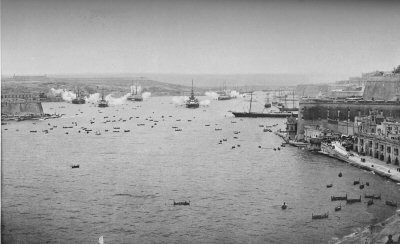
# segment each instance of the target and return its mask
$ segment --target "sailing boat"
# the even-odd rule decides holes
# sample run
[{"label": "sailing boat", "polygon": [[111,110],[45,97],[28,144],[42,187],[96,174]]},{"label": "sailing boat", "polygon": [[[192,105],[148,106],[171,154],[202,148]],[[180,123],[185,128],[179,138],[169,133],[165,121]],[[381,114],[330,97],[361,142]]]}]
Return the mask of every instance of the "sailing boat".
[{"label": "sailing boat", "polygon": [[74,104],[85,104],[86,101],[85,100],[82,96],[80,91],[79,88],[77,89],[76,98],[71,101],[73,105]]},{"label": "sailing boat", "polygon": [[235,97],[232,97],[226,87],[226,83],[224,83],[224,85],[222,89],[223,90],[216,93],[219,95],[218,98],[219,101],[226,100],[230,100]]},{"label": "sailing boat", "polygon": [[193,84],[193,80],[192,79],[192,84],[191,95],[187,101],[186,102],[186,107],[189,108],[199,108],[199,103],[198,99],[194,96]]},{"label": "sailing boat", "polygon": [[101,100],[99,100],[98,105],[98,107],[108,107],[108,101],[105,100],[104,95],[104,90],[103,88],[101,96]]},{"label": "sailing boat", "polygon": [[249,111],[247,112],[235,112],[231,111],[232,114],[236,117],[246,117],[253,118],[266,117],[285,118],[291,116],[297,117],[299,115],[286,112],[273,112],[263,113],[253,112],[251,111],[252,105],[253,96],[253,92],[250,93],[251,97],[250,100],[250,104]]},{"label": "sailing boat", "polygon": [[127,97],[127,100],[132,101],[143,101],[142,95],[140,94],[138,94],[138,83],[136,83],[135,88],[135,92],[132,87],[134,86],[131,86],[131,92],[130,96]]}]

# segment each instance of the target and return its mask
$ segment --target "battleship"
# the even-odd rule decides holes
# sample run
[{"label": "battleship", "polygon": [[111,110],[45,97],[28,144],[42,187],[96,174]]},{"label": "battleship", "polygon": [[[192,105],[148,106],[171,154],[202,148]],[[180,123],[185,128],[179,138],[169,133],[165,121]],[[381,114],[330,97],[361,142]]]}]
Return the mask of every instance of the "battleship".
[{"label": "battleship", "polygon": [[131,91],[130,96],[127,97],[127,100],[132,101],[143,101],[143,98],[141,94],[138,94],[138,85],[136,82],[135,89],[134,91],[133,86],[131,86]]},{"label": "battleship", "polygon": [[101,98],[98,102],[98,107],[108,107],[108,101],[105,100],[104,95],[104,91],[102,91],[101,96]]},{"label": "battleship", "polygon": [[77,89],[76,98],[71,101],[73,105],[74,104],[85,104],[85,102],[86,102],[79,89]]},{"label": "battleship", "polygon": [[250,104],[249,111],[247,112],[241,112],[229,111],[236,117],[242,117],[255,118],[266,117],[281,118],[285,118],[291,116],[296,117],[299,115],[295,113],[285,112],[269,112],[265,113],[261,112],[251,112],[252,104],[253,93],[251,91],[250,96],[251,94],[250,100]]},{"label": "battleship", "polygon": [[186,102],[186,107],[189,108],[199,108],[199,103],[198,99],[194,96],[193,84],[193,80],[192,79],[192,84],[191,95],[187,101]]}]

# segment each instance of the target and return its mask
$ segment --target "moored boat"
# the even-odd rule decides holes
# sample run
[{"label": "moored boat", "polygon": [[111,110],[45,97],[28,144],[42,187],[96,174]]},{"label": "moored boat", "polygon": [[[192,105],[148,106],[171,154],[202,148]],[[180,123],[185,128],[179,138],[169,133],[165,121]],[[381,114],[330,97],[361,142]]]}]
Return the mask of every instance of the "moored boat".
[{"label": "moored boat", "polygon": [[381,194],[377,195],[372,194],[372,195],[365,194],[364,196],[365,198],[374,199],[381,200]]},{"label": "moored boat", "polygon": [[81,93],[79,89],[77,89],[76,97],[73,99],[72,99],[71,103],[74,104],[85,104],[85,102],[86,102]]},{"label": "moored boat", "polygon": [[358,198],[348,198],[346,201],[346,203],[351,204],[352,203],[361,202],[361,196]]},{"label": "moored boat", "polygon": [[329,212],[322,214],[312,214],[312,219],[322,219],[330,217],[329,216]]},{"label": "moored boat", "polygon": [[344,196],[331,196],[331,201],[338,201],[347,200],[347,194]]},{"label": "moored boat", "polygon": [[135,88],[134,90],[132,85],[131,88],[131,92],[129,96],[128,95],[127,100],[132,101],[136,101],[138,102],[143,101],[143,98],[141,93],[138,93],[138,85],[139,87],[138,83],[136,83]]},{"label": "moored boat", "polygon": [[186,102],[186,108],[199,108],[199,101],[194,95],[193,85],[193,81],[192,79],[192,84],[191,95],[187,101]]},{"label": "moored boat", "polygon": [[173,201],[173,205],[175,206],[176,205],[184,205],[185,206],[190,205],[190,201],[185,201],[177,202]]},{"label": "moored boat", "polygon": [[251,111],[253,98],[253,92],[251,92],[250,95],[251,95],[250,100],[250,104],[249,111],[247,112],[240,112],[230,111],[235,117],[239,117],[256,118],[266,117],[279,118],[284,118],[292,116],[294,117],[298,117],[298,115],[297,113],[285,112],[265,112],[267,113],[259,112],[253,112]]},{"label": "moored boat", "polygon": [[389,206],[396,207],[398,206],[397,202],[389,200],[388,200],[384,203]]},{"label": "moored boat", "polygon": [[108,107],[108,101],[105,100],[104,95],[104,91],[102,91],[101,98],[98,102],[98,107]]}]

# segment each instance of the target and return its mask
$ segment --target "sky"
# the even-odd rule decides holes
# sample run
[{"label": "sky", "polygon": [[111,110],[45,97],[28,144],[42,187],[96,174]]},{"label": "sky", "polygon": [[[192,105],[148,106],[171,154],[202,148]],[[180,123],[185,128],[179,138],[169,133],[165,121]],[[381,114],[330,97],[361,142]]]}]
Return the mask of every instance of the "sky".
[{"label": "sky", "polygon": [[231,74],[242,73],[246,74],[261,73],[283,74],[334,73],[355,75],[376,70],[390,70],[400,64],[400,1],[359,1],[353,0],[319,1],[315,0],[289,1],[189,0],[142,1],[114,0],[2,0],[1,13],[1,66],[3,74],[48,74],[135,73]]}]

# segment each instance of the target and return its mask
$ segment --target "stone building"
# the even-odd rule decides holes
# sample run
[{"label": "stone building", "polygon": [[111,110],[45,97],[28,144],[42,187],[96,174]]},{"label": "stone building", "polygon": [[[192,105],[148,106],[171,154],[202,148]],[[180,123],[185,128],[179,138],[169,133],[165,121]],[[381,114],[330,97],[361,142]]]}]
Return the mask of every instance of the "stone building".
[{"label": "stone building", "polygon": [[287,118],[286,127],[286,132],[289,140],[294,140],[296,139],[297,129],[297,119],[293,116],[291,114],[291,116]]},{"label": "stone building", "polygon": [[[370,156],[392,164],[399,165],[400,157],[399,158],[400,144],[400,123],[396,121],[390,120],[392,121],[386,121],[381,123],[381,130],[373,130],[373,126],[368,127],[370,128],[360,130],[360,133],[356,134],[356,142],[357,142],[354,146],[354,148],[358,153]],[[370,125],[376,124],[371,120],[369,123]]]},{"label": "stone building", "polygon": [[355,134],[357,130],[354,124],[356,117],[368,116],[375,112],[384,118],[391,117],[396,119],[400,119],[400,102],[396,101],[379,101],[353,100],[315,99],[304,99],[300,101],[299,106],[298,126],[297,135],[301,137],[304,135],[304,127],[308,125],[318,125],[322,128],[330,129],[331,131],[349,135]]}]

